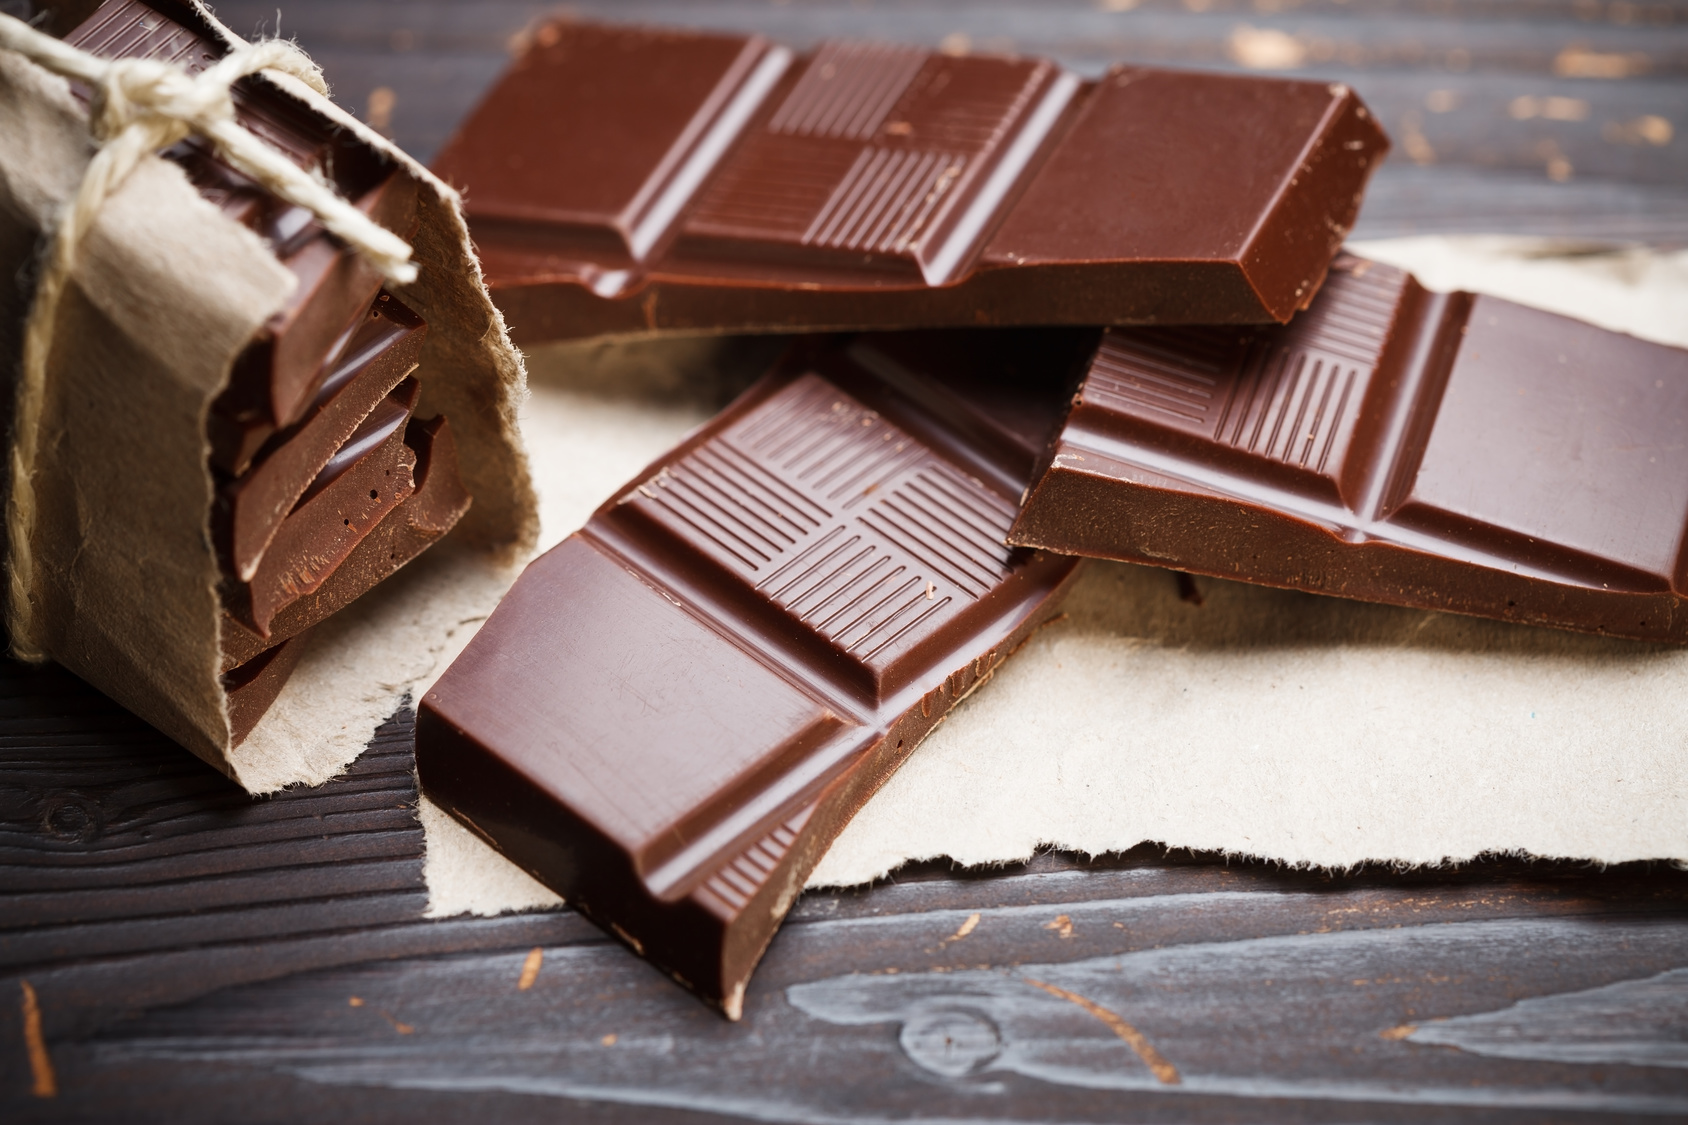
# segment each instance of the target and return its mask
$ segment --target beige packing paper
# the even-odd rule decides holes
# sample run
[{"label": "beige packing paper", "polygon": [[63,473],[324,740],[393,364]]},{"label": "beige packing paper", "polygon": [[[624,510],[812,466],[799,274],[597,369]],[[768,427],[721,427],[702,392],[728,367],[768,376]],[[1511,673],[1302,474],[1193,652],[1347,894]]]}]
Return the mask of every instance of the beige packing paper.
[{"label": "beige packing paper", "polygon": [[[943,723],[846,829],[809,880],[812,886],[864,883],[909,861],[946,856],[966,865],[1021,861],[1042,845],[1095,854],[1146,842],[1339,868],[1370,860],[1426,865],[1503,851],[1611,862],[1645,858],[1688,858],[1688,651],[1199,579],[1202,605],[1182,601],[1167,571],[1093,562],[1067,601],[1067,620],[1045,630]],[[544,545],[580,525],[599,502],[710,413],[707,403],[671,401],[682,374],[719,368],[719,344],[698,341],[645,352],[645,367],[613,394],[600,367],[612,348],[573,345],[533,354],[534,390],[522,421],[541,497]],[[1688,346],[1688,254],[1610,251],[1516,239],[1425,238],[1356,245],[1353,250],[1414,270],[1433,287],[1479,289],[1668,343]],[[430,915],[485,914],[557,904],[558,898],[424,800]]]},{"label": "beige packing paper", "polygon": [[[453,190],[295,79],[266,79],[389,156],[419,181],[419,228],[413,242],[420,278],[394,292],[430,325],[419,368],[419,416],[448,415],[474,505],[446,542],[417,562],[421,571],[364,599],[315,638],[293,680],[247,741],[232,751],[219,670],[218,569],[208,530],[213,484],[207,465],[205,415],[240,352],[296,284],[259,238],[201,199],[177,167],[157,158],[146,159],[106,203],[81,252],[55,328],[35,485],[40,511],[32,542],[38,639],[50,656],[254,792],[331,777],[353,758],[449,644],[460,622],[484,618],[534,534],[537,510],[514,426],[524,370],[485,291]],[[0,259],[11,274],[29,278],[47,230],[78,185],[92,151],[85,114],[62,79],[0,51]],[[0,354],[15,371],[30,287],[0,286]],[[240,41],[198,7],[208,33],[231,44]]]}]

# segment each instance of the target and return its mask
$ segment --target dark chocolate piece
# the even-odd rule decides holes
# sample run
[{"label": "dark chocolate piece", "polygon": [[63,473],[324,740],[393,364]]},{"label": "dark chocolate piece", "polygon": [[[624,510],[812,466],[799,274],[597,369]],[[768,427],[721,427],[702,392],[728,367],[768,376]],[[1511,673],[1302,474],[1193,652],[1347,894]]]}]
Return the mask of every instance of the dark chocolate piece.
[{"label": "dark chocolate piece", "polygon": [[[216,158],[204,141],[191,139],[173,147],[163,155],[181,164],[203,195],[268,240],[280,260],[300,279],[295,292],[236,363],[235,376],[216,409],[237,420],[259,419],[278,428],[293,424],[311,403],[324,372],[324,362],[349,328],[355,326],[383,281],[373,267],[326,232],[307,210],[286,203]],[[305,169],[326,176],[340,193],[379,224],[408,237],[417,222],[417,184],[364,144],[271,88],[248,78],[233,87],[237,121]],[[165,1],[107,0],[66,38],[66,42],[106,58],[152,58],[178,63],[194,74],[215,63],[224,50],[188,26],[192,14]]]},{"label": "dark chocolate piece", "polygon": [[1310,308],[1286,327],[1242,331],[1224,328],[1115,330],[1106,334],[1042,476],[1031,490],[1009,541],[1320,593],[1656,641],[1688,642],[1688,353],[1483,295],[1430,293],[1392,267],[1345,257]]},{"label": "dark chocolate piece", "polygon": [[1311,297],[1354,220],[1366,181],[1389,142],[1348,87],[1264,77],[1121,68],[1085,82],[1045,59],[950,56],[899,45],[832,41],[801,57],[756,37],[562,22],[547,24],[435,161],[438,173],[467,189],[466,210],[491,288],[519,343],[652,330],[724,331],[1036,324],[1284,322]]},{"label": "dark chocolate piece", "polygon": [[[274,437],[261,452],[259,463],[219,488],[218,517],[228,566],[241,581],[250,580],[272,538],[312,482],[375,407],[417,366],[426,325],[400,303],[384,293],[343,349],[304,421]],[[215,463],[218,429],[212,428]]]},{"label": "dark chocolate piece", "polygon": [[[255,461],[262,460],[299,431],[352,378],[367,375],[364,364],[378,364],[385,368],[399,363],[409,354],[412,365],[420,359],[418,352],[427,326],[414,312],[383,291],[368,307],[364,317],[347,329],[325,363],[323,381],[298,424],[280,432],[257,412],[238,419],[213,409],[208,418],[207,431],[211,446],[211,464],[232,477],[245,474]],[[400,348],[393,355],[373,354],[389,346]]]},{"label": "dark chocolate piece", "polygon": [[309,642],[309,634],[305,633],[270,648],[240,666],[224,672],[221,678],[226,695],[231,731],[231,746],[237,746],[245,740],[275,700],[297,666]]},{"label": "dark chocolate piece", "polygon": [[415,453],[404,443],[405,429],[420,388],[415,379],[407,378],[364,419],[343,446],[333,455],[280,526],[249,581],[229,581],[224,603],[231,614],[254,632],[268,636],[270,619],[277,610],[318,587],[383,518],[414,491]]},{"label": "dark chocolate piece", "polygon": [[[300,280],[287,305],[268,322],[259,338],[244,352],[231,379],[230,394],[214,407],[236,418],[257,414],[279,428],[294,424],[310,406],[327,371],[326,360],[360,320],[384,279],[364,257],[346,249],[338,240],[319,229],[281,260]],[[351,202],[377,223],[408,238],[416,228],[416,183],[408,176],[396,173]]]},{"label": "dark chocolate piece", "polygon": [[1004,547],[1002,537],[1067,394],[1059,380],[1014,381],[986,368],[951,373],[962,381],[1012,388],[1014,408],[982,408],[915,366],[926,353],[902,340],[870,338],[793,356],[602,507],[582,530],[530,565],[474,640],[420,703],[416,727],[418,773],[428,795],[639,953],[736,1019],[748,976],[809,872],[844,824],[940,719],[1049,617],[1076,560]]},{"label": "dark chocolate piece", "polygon": [[415,491],[385,516],[318,586],[276,611],[269,623],[269,636],[262,636],[225,613],[222,623],[223,668],[228,669],[243,664],[261,652],[299,634],[333,615],[403,567],[448,533],[469,509],[472,500],[460,477],[456,445],[444,415],[425,421],[413,418],[407,425],[404,440],[416,457]]}]

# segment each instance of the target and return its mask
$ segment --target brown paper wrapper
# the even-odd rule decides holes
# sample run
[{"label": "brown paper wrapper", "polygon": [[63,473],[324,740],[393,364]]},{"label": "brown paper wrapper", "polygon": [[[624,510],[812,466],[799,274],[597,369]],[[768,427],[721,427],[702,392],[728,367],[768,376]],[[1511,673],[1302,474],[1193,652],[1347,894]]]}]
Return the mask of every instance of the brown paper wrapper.
[{"label": "brown paper wrapper", "polygon": [[[199,756],[257,792],[336,770],[298,741],[373,728],[403,695],[416,669],[383,672],[382,661],[404,665],[411,655],[368,635],[382,619],[381,606],[366,611],[353,674],[370,677],[370,689],[308,698],[287,691],[237,753],[232,749],[225,696],[219,681],[220,578],[209,526],[213,492],[204,427],[210,404],[227,383],[232,362],[290,293],[294,280],[259,238],[203,200],[174,164],[148,158],[107,201],[80,253],[55,326],[35,482],[39,513],[29,548],[35,559],[35,639],[50,656]],[[396,161],[419,182],[419,228],[412,242],[420,278],[392,291],[430,324],[419,368],[419,416],[449,415],[474,505],[436,553],[473,574],[469,612],[498,592],[500,570],[532,548],[538,513],[514,415],[526,384],[522,362],[486,292],[454,191],[344,112],[291,78],[263,78]],[[62,79],[0,51],[0,266],[24,283],[0,286],[0,357],[14,379],[40,251],[59,209],[75,193],[93,150],[85,114]],[[442,651],[451,624],[415,610],[398,645]],[[322,629],[313,644],[318,683],[348,643],[347,629]],[[410,582],[410,595],[451,602],[451,568],[435,560],[425,583]],[[232,45],[239,39],[196,5],[203,33]]]}]

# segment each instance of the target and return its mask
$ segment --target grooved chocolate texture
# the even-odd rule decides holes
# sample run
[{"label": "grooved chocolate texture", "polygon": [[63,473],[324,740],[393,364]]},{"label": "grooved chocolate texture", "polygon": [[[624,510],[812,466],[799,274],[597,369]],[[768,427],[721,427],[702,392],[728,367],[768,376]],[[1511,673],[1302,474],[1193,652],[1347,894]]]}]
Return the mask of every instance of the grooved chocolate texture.
[{"label": "grooved chocolate texture", "polygon": [[900,45],[833,41],[802,57],[757,37],[567,23],[547,24],[435,161],[441,175],[466,189],[469,220],[493,292],[520,342],[659,330],[770,330],[1027,324],[1256,323],[1286,320],[1310,299],[1354,220],[1366,181],[1389,143],[1360,100],[1346,87],[1281,79],[1124,68],[1085,82],[1045,59],[946,55]]},{"label": "grooved chocolate texture", "polygon": [[1399,269],[1344,256],[1311,307],[1286,327],[1241,331],[1221,328],[1112,330],[1104,335],[1074,405],[1009,535],[1011,542],[1334,595],[1656,641],[1688,639],[1688,353],[1487,296],[1430,293]]},{"label": "grooved chocolate texture", "polygon": [[[236,363],[229,388],[212,408],[239,426],[263,423],[275,429],[294,424],[310,405],[325,373],[323,364],[353,330],[381,286],[380,273],[327,232],[308,210],[285,202],[216,157],[205,141],[189,138],[162,154],[180,165],[205,198],[264,238],[300,284]],[[238,122],[302,168],[326,177],[341,195],[381,225],[408,237],[416,226],[417,184],[356,138],[342,132],[278,91],[246,78],[231,88]],[[166,0],[108,0],[66,37],[66,42],[103,58],[157,58],[198,74],[222,57],[223,48],[192,29],[193,13]]]},{"label": "grooved chocolate texture", "polygon": [[[418,707],[418,773],[429,796],[660,968],[736,1019],[749,974],[812,867],[849,818],[954,704],[983,680],[1049,615],[1077,560],[1003,546],[1003,536],[1071,384],[1015,364],[1026,355],[1072,354],[1074,376],[1093,334],[1029,333],[1015,340],[986,333],[933,348],[933,341],[874,337],[801,350],[596,512],[585,528],[530,565],[477,636]],[[954,384],[986,388],[975,398]]]}]

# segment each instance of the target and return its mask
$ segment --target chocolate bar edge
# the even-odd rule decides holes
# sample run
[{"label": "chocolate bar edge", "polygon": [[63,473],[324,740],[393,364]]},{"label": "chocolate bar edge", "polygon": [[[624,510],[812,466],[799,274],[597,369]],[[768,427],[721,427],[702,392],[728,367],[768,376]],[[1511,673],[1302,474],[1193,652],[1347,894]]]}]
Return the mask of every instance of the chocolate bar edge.
[{"label": "chocolate bar edge", "polygon": [[[766,333],[792,334],[944,328],[1158,324],[1257,324],[1273,322],[1239,263],[1219,260],[1093,267],[1077,278],[1064,266],[1023,265],[1013,269],[981,269],[960,282],[937,288],[848,291],[712,286],[653,278],[635,297],[611,302],[566,279],[512,285],[489,277],[489,289],[509,325],[512,340],[522,346],[624,336]],[[1025,316],[1011,320],[994,316],[988,309],[1008,303],[1010,295]],[[1160,309],[1168,291],[1182,295],[1182,311],[1175,314]],[[1038,291],[1040,298],[1027,300],[1025,294],[997,295],[1004,288]],[[1235,308],[1245,302],[1257,311],[1240,317]],[[1120,304],[1131,304],[1132,315],[1120,315]],[[1291,316],[1301,297],[1286,305]]]},{"label": "chocolate bar edge", "polygon": [[[1293,517],[1192,491],[1171,494],[1165,489],[1131,484],[1058,463],[1030,491],[1024,514],[1009,535],[1009,543],[1080,556],[1165,568],[1216,578],[1348,599],[1656,643],[1682,643],[1683,600],[1670,593],[1591,592],[1570,584],[1547,588],[1543,580],[1495,569],[1485,571],[1481,583],[1472,582],[1472,568],[1388,542],[1349,543],[1333,532]],[[1322,577],[1354,570],[1356,558],[1375,573],[1399,574],[1410,566],[1422,575],[1414,581],[1379,582],[1357,589]],[[1221,546],[1204,548],[1211,562],[1194,552],[1166,550],[1189,527],[1200,527]],[[1635,620],[1636,628],[1578,625],[1575,608],[1586,605],[1612,620]],[[1044,518],[1042,513],[1058,508],[1081,514],[1074,520]],[[1130,540],[1108,529],[1133,528]],[[1147,525],[1142,515],[1152,507],[1158,515]]]}]

